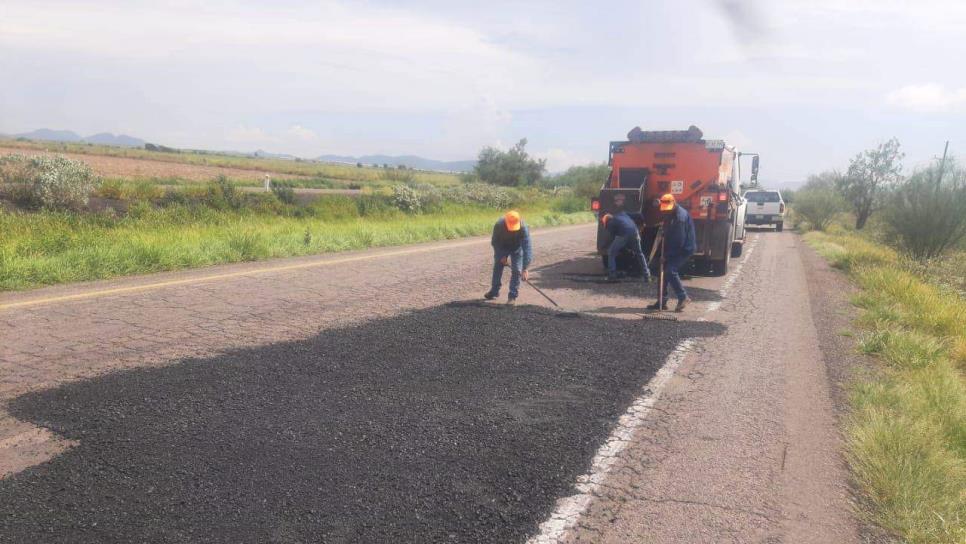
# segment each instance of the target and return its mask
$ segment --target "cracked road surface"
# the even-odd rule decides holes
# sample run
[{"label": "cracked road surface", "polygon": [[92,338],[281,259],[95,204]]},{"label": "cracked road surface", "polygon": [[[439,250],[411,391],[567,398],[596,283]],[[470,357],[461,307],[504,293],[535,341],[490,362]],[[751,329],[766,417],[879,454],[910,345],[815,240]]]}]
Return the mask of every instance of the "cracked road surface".
[{"label": "cracked road surface", "polygon": [[[636,283],[600,283],[591,225],[538,231],[533,281],[564,307],[583,312],[570,320],[553,312],[541,296],[524,286],[518,308],[471,302],[486,289],[489,264],[488,239],[478,239],[206,269],[0,295],[0,475],[0,542],[436,542],[519,542],[551,539],[544,531],[567,497],[592,489],[555,541],[581,542],[846,542],[855,541],[827,376],[812,319],[798,239],[789,233],[751,233],[748,257],[723,278],[695,278],[687,282],[695,302],[678,322],[640,319],[639,309],[655,290]],[[632,407],[637,418],[604,466],[597,462]],[[678,353],[673,373],[658,370]],[[578,484],[590,472],[595,485]]]}]

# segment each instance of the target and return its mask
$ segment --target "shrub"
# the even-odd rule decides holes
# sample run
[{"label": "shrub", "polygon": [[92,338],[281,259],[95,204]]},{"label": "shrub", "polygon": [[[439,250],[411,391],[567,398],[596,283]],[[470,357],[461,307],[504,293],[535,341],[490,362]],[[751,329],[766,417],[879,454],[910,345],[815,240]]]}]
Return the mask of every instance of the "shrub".
[{"label": "shrub", "polygon": [[271,189],[275,197],[281,202],[287,205],[295,205],[297,202],[295,191],[291,186],[282,182],[277,182],[272,185]]},{"label": "shrub", "polygon": [[887,227],[892,236],[891,242],[897,249],[921,262],[936,258],[958,245],[966,236],[966,170],[954,164],[945,166],[943,173],[937,165],[918,172],[901,184],[890,200],[883,216]]},{"label": "shrub", "polygon": [[220,176],[207,185],[203,203],[215,209],[238,209],[243,205],[236,189],[225,176]]},{"label": "shrub", "polygon": [[3,158],[0,164],[4,181],[11,183],[26,184],[24,199],[44,208],[61,210],[74,209],[84,206],[88,201],[90,194],[97,185],[98,179],[86,163],[69,159],[65,157],[48,155],[39,155],[28,157],[21,155],[10,155]]},{"label": "shrub", "polygon": [[124,198],[124,185],[122,181],[118,179],[108,179],[101,182],[96,192],[97,196],[108,199],[121,200]]},{"label": "shrub", "polygon": [[359,215],[363,217],[389,217],[397,214],[398,210],[394,205],[390,197],[382,195],[366,194],[359,196],[355,201]]},{"label": "shrub", "polygon": [[553,201],[552,208],[555,211],[566,213],[573,213],[583,211],[587,211],[589,208],[588,201],[572,193],[571,194],[563,195],[557,198]]},{"label": "shrub", "polygon": [[571,187],[576,195],[587,200],[594,197],[598,196],[601,188],[609,176],[610,168],[607,164],[593,164],[584,166],[573,166],[563,173],[553,177],[545,178],[541,183],[546,187]]},{"label": "shrub", "polygon": [[796,196],[796,201],[794,207],[795,212],[807,221],[810,227],[817,230],[824,230],[834,218],[846,208],[845,200],[832,188],[819,188],[817,189],[801,190]]},{"label": "shrub", "polygon": [[496,208],[508,208],[514,199],[509,190],[484,183],[471,183],[461,186],[459,186],[448,189],[445,194],[446,199],[450,200],[457,203],[475,205]]}]

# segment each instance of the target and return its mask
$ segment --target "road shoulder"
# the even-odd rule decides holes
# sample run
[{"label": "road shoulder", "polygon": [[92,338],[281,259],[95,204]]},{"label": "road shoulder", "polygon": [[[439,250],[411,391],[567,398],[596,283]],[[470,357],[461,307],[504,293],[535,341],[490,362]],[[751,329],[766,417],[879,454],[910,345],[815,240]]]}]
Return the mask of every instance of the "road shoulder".
[{"label": "road shoulder", "polygon": [[[848,399],[848,389],[851,382],[876,371],[873,360],[856,351],[853,322],[857,315],[855,307],[851,305],[850,298],[859,291],[842,272],[831,267],[826,260],[805,243],[799,242],[800,257],[805,266],[810,305],[831,389],[836,419],[841,430],[846,422],[849,408]],[[861,514],[864,500],[850,474],[848,487],[855,514],[860,541],[864,543],[890,543],[897,542],[882,529],[869,521]]]}]

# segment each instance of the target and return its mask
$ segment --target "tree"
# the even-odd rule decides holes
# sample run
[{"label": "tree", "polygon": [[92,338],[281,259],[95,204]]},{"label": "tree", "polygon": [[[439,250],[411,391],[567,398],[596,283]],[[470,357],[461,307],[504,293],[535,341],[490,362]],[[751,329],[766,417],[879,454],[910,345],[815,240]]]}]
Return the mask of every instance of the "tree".
[{"label": "tree", "polygon": [[874,149],[870,149],[860,153],[851,161],[846,175],[839,180],[838,189],[850,204],[856,217],[855,229],[862,229],[873,212],[882,207],[890,190],[900,181],[902,166],[901,161],[904,155],[900,150],[899,140],[893,138]]},{"label": "tree", "polygon": [[536,184],[542,179],[546,163],[545,159],[533,159],[525,151],[527,140],[523,138],[507,152],[491,147],[485,147],[480,151],[477,164],[474,168],[474,173],[483,181],[487,183],[504,186],[520,186]]},{"label": "tree", "polygon": [[546,178],[542,181],[542,185],[549,187],[571,187],[576,196],[590,198],[598,196],[601,188],[606,181],[610,173],[610,167],[604,163],[579,166],[572,166],[563,173],[555,176]]},{"label": "tree", "polygon": [[847,208],[847,204],[834,188],[818,186],[811,188],[803,188],[796,193],[794,205],[792,207],[796,214],[806,220],[811,228],[818,230],[824,230],[835,217]]},{"label": "tree", "polygon": [[914,174],[895,191],[883,213],[886,225],[897,248],[919,261],[926,261],[940,256],[966,237],[966,169],[952,161],[931,166]]}]

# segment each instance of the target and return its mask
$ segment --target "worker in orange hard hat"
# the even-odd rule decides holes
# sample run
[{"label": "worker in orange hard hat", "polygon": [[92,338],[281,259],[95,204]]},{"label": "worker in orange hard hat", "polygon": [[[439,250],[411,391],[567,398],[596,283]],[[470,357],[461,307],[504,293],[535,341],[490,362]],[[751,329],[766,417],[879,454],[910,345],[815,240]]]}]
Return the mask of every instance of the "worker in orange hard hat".
[{"label": "worker in orange hard hat", "polygon": [[677,204],[674,195],[669,193],[661,197],[659,203],[659,210],[663,220],[662,229],[664,239],[663,244],[663,255],[662,259],[664,267],[663,299],[648,307],[653,310],[662,309],[667,309],[668,297],[668,285],[673,289],[677,297],[678,301],[675,311],[681,312],[691,301],[681,281],[679,271],[695,251],[696,247],[696,240],[694,224],[689,211]]},{"label": "worker in orange hard hat", "polygon": [[532,247],[529,229],[517,211],[509,211],[497,221],[494,227],[491,242],[494,252],[494,261],[491,288],[483,297],[488,300],[494,299],[499,295],[504,267],[509,265],[511,269],[511,276],[507,304],[514,304],[518,296],[521,279],[528,280],[528,268],[532,260]]}]

